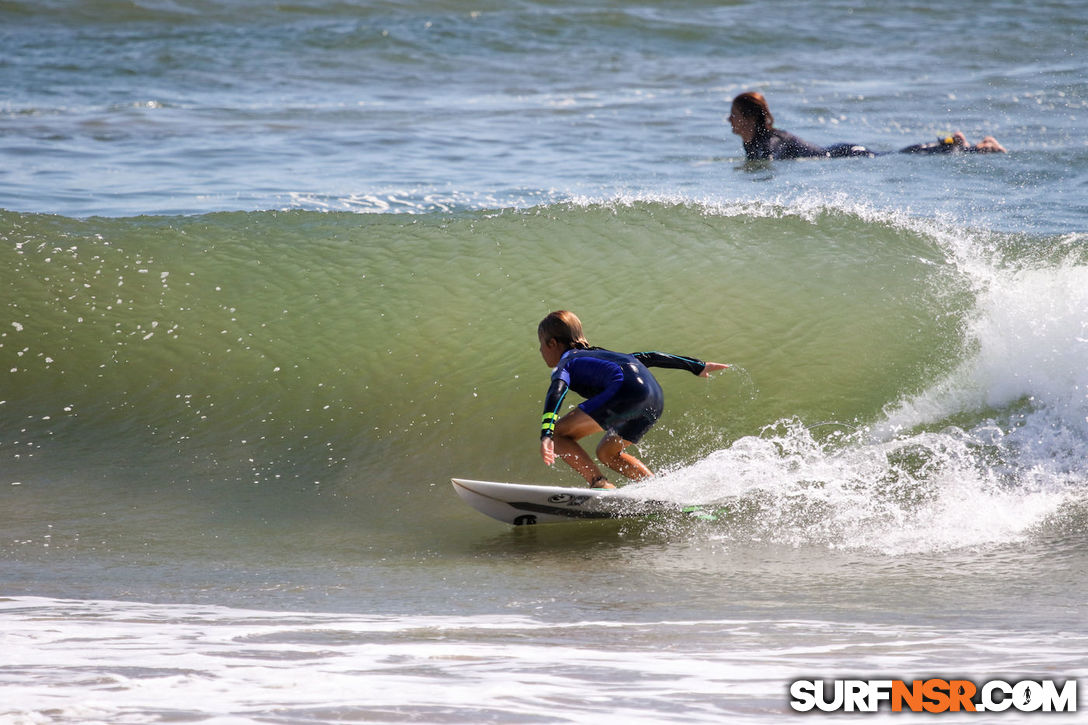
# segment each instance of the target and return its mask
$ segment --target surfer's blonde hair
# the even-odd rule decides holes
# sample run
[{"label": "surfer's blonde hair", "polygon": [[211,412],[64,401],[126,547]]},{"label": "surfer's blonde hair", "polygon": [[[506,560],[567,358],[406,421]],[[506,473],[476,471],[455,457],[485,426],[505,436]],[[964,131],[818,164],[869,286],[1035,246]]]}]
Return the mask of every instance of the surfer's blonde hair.
[{"label": "surfer's blonde hair", "polygon": [[538,336],[543,343],[553,338],[569,348],[587,349],[591,347],[585,337],[580,319],[572,312],[567,310],[560,310],[549,313],[538,325]]}]

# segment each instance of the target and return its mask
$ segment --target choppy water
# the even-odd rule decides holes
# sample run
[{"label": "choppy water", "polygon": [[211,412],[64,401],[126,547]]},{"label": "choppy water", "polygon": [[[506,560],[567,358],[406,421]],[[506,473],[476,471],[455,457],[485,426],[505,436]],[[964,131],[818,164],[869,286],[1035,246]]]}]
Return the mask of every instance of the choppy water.
[{"label": "choppy water", "polygon": [[[13,722],[486,722],[776,722],[788,714],[788,682],[801,677],[954,676],[979,680],[1084,676],[1088,410],[1088,294],[1085,9],[1083,3],[927,5],[895,3],[471,4],[7,2],[0,12],[0,505],[0,719]],[[558,306],[579,312],[592,342],[621,350],[653,348],[735,363],[736,370],[708,381],[662,370],[667,413],[639,450],[660,476],[640,485],[652,497],[726,506],[717,522],[595,522],[515,531],[480,516],[454,498],[449,476],[574,484],[573,473],[541,465],[534,440],[547,373],[536,350],[535,323]],[[854,141],[889,150],[952,130],[996,135],[1011,152],[999,157],[901,157],[748,165],[723,121],[732,94],[751,88],[767,94],[780,126],[818,142]]]}]

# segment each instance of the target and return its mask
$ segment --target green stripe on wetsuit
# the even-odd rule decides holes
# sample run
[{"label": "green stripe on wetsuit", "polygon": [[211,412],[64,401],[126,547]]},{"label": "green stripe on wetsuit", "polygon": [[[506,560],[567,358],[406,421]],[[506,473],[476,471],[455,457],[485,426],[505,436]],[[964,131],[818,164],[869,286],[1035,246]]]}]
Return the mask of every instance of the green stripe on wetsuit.
[{"label": "green stripe on wetsuit", "polygon": [[556,423],[559,417],[557,413],[552,412],[547,412],[543,414],[541,437],[553,437]]}]

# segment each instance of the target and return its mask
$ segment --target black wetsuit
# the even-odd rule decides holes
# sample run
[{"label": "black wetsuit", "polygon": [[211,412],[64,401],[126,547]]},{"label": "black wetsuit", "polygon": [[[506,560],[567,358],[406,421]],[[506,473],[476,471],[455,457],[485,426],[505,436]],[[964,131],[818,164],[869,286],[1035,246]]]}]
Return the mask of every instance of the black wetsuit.
[{"label": "black wetsuit", "polygon": [[655,352],[619,353],[599,348],[568,350],[561,358],[552,375],[552,381],[546,397],[541,434],[542,438],[552,436],[563,400],[569,388],[586,398],[578,407],[600,425],[603,430],[616,434],[631,443],[637,443],[663,413],[663,391],[647,367],[661,367],[687,370],[698,376],[705,368],[705,363],[697,359]]},{"label": "black wetsuit", "polygon": [[[825,147],[810,143],[786,131],[774,129],[759,134],[749,143],[743,143],[747,160],[814,158],[872,157],[885,154],[890,152],[874,152],[861,145],[844,143],[835,144]],[[954,145],[950,137],[931,143],[917,144],[900,149],[897,153],[921,154],[972,153],[976,152],[975,147]]]}]

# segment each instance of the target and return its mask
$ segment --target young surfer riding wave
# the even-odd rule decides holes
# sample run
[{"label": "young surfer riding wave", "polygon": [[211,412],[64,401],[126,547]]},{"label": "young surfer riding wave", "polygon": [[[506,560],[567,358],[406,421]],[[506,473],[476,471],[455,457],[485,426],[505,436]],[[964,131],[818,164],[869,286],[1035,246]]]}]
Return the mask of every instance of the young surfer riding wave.
[{"label": "young surfer riding wave", "polygon": [[[554,369],[546,398],[542,423],[540,452],[545,463],[551,466],[558,456],[573,467],[593,488],[614,488],[578,442],[581,438],[602,431],[606,432],[596,450],[599,460],[615,471],[635,481],[649,476],[653,473],[641,461],[625,451],[626,447],[639,442],[663,412],[663,391],[647,367],[684,369],[703,378],[730,365],[656,352],[619,353],[588,345],[579,318],[569,310],[551,312],[538,326],[540,351],[545,363]],[[587,399],[562,417],[559,412],[568,389]]]}]

